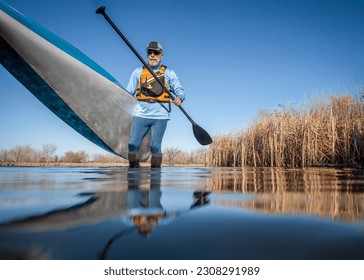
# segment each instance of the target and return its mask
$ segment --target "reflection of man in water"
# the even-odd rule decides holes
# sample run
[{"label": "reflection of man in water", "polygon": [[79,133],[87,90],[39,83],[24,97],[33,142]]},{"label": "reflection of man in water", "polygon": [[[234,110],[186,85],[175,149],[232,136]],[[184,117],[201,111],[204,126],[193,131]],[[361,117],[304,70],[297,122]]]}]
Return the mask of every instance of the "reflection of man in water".
[{"label": "reflection of man in water", "polygon": [[177,216],[189,211],[195,207],[201,206],[208,203],[207,195],[210,193],[199,191],[194,192],[193,197],[194,201],[190,208],[183,211],[167,213],[162,206],[161,201],[162,193],[160,189],[161,185],[161,172],[158,170],[151,172],[147,170],[147,172],[137,171],[128,171],[128,188],[127,199],[128,219],[138,230],[141,235],[150,235],[153,229],[160,223],[166,224],[167,223]]},{"label": "reflection of man in water", "polygon": [[114,235],[110,239],[105,245],[99,256],[100,259],[105,259],[110,248],[115,241],[120,239],[137,229],[139,234],[143,236],[149,236],[159,223],[167,223],[175,218],[188,212],[197,207],[209,204],[208,197],[209,192],[201,191],[195,191],[193,194],[193,202],[191,206],[185,210],[168,213],[165,211],[161,203],[162,193],[160,189],[161,185],[161,174],[160,170],[151,171],[149,170],[137,169],[139,170],[129,170],[127,175],[128,187],[126,203],[126,208],[127,216],[125,222],[131,226],[124,229]]},{"label": "reflection of man in water", "polygon": [[128,186],[127,201],[128,217],[133,225],[137,228],[139,233],[143,235],[149,235],[156,226],[160,220],[166,218],[166,213],[161,204],[161,198],[162,194],[160,189],[161,173],[158,171],[153,172],[131,171],[128,174]]}]

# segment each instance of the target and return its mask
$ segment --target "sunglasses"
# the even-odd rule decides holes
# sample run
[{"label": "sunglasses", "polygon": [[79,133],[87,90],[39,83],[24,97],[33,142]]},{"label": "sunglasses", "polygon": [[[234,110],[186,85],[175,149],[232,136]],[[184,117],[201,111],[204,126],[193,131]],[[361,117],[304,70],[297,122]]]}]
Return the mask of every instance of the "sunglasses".
[{"label": "sunglasses", "polygon": [[147,50],[147,54],[149,55],[153,54],[155,55],[159,55],[163,52],[156,50]]}]

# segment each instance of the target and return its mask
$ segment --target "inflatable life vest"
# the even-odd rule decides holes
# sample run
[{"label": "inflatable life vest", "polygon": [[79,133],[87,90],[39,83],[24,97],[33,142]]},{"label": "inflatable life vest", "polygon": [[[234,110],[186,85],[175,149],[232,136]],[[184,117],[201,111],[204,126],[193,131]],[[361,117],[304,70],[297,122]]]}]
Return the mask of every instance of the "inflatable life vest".
[{"label": "inflatable life vest", "polygon": [[[170,102],[170,97],[168,93],[164,91],[160,84],[159,84],[148,70],[147,68],[143,67],[143,68],[137,88],[137,92],[136,96],[139,101],[154,102]],[[155,73],[158,78],[164,85],[168,90],[168,87],[165,81],[164,73],[167,66],[161,65],[159,69]]]}]

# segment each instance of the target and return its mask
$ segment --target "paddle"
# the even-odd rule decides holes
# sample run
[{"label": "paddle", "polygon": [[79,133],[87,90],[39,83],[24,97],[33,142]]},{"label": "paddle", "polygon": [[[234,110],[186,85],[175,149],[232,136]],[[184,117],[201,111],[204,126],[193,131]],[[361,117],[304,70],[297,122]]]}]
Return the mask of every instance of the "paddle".
[{"label": "paddle", "polygon": [[[97,8],[96,13],[104,16],[104,17],[113,28],[128,46],[153,76],[156,80],[162,87],[170,96],[173,101],[177,97],[169,90],[165,86],[157,77],[156,75],[147,63],[143,59],[127,39],[122,33],[108,16],[105,11],[106,8],[104,6]],[[196,139],[201,145],[208,145],[212,143],[212,138],[203,128],[196,124],[193,120],[180,104],[179,109],[181,110],[191,123],[193,128],[193,132]]]}]

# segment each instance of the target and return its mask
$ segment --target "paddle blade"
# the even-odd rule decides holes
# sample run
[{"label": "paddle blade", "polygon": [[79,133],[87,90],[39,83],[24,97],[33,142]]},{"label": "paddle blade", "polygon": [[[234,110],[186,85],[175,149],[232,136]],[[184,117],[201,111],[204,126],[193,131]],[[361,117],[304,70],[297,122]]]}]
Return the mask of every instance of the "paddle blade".
[{"label": "paddle blade", "polygon": [[212,143],[213,141],[211,137],[203,128],[196,124],[193,124],[193,132],[196,139],[201,145],[208,145]]}]

